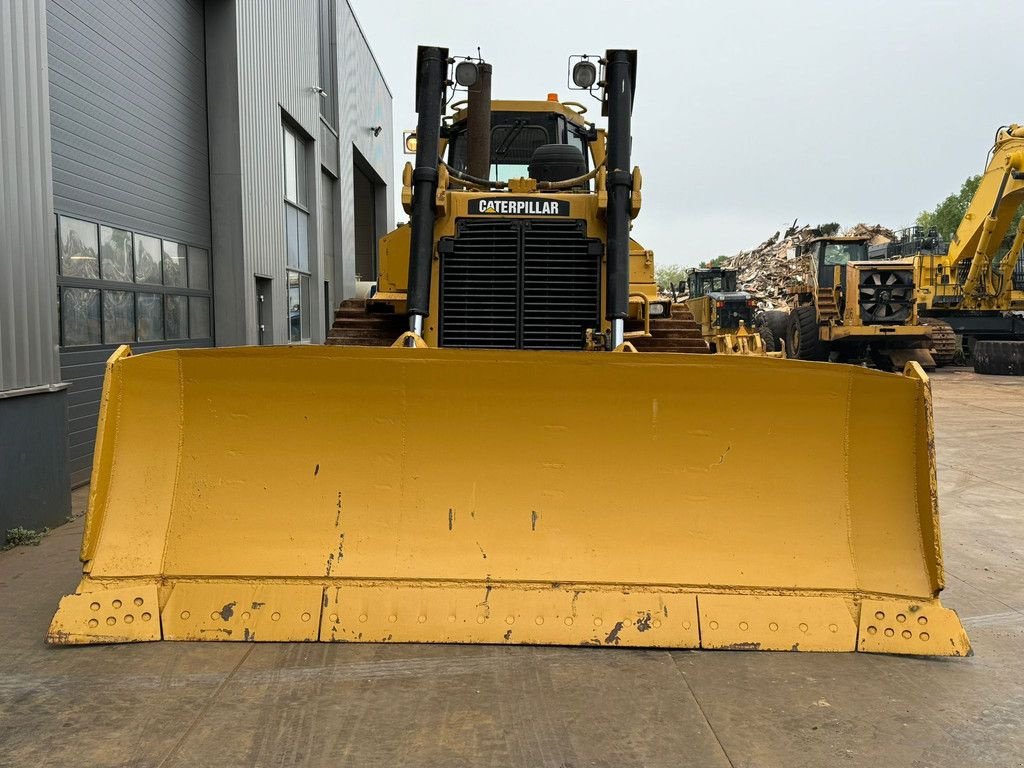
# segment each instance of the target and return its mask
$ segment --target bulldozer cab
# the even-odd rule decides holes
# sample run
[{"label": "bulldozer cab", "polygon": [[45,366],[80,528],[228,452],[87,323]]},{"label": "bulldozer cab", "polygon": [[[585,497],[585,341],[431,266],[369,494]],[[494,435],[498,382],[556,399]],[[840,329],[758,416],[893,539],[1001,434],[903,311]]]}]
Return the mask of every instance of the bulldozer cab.
[{"label": "bulldozer cab", "polygon": [[735,292],[737,284],[737,271],[733,269],[716,268],[692,270],[688,277],[688,285],[690,297],[697,298],[713,293]]},{"label": "bulldozer cab", "polygon": [[[493,101],[491,114],[489,182],[502,182],[530,176],[529,167],[538,148],[549,145],[561,145],[575,148],[579,154],[581,175],[590,171],[591,163],[589,144],[597,139],[597,130],[592,126],[586,125],[576,111],[558,102],[527,102]],[[454,113],[450,122],[442,131],[442,137],[447,138],[446,161],[450,168],[463,172],[469,171],[469,138],[467,110]]]}]

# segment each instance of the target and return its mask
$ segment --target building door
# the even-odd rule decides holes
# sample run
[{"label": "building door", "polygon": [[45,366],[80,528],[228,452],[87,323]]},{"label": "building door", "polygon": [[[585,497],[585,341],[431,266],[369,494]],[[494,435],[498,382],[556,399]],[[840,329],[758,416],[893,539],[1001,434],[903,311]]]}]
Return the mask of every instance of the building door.
[{"label": "building door", "polygon": [[255,277],[255,293],[256,325],[258,333],[258,344],[263,345],[273,344],[271,288],[271,280],[267,278]]},{"label": "building door", "polygon": [[357,163],[354,168],[353,183],[354,208],[355,260],[356,281],[377,281],[377,246],[376,185]]}]

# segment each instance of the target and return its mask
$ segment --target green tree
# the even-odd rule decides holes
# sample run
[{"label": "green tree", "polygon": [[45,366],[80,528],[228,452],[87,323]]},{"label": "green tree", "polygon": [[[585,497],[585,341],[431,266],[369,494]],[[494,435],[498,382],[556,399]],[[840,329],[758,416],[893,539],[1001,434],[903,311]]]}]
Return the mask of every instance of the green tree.
[{"label": "green tree", "polygon": [[959,192],[949,195],[931,211],[922,211],[916,219],[916,224],[927,230],[934,227],[942,238],[948,242],[952,239],[980,183],[981,175],[975,175],[967,178],[962,185]]},{"label": "green tree", "polygon": [[668,293],[671,289],[671,284],[675,285],[678,291],[680,284],[685,284],[687,268],[680,265],[671,264],[657,267],[655,273],[655,280],[660,290]]},{"label": "green tree", "polygon": [[[960,191],[947,197],[932,211],[923,211],[917,218],[916,223],[926,230],[934,227],[945,241],[950,241],[958,228],[981,181],[981,175],[975,175],[967,178],[962,185]],[[997,254],[997,259],[1002,257],[1009,249],[1016,234],[1017,228],[1024,212],[1023,205],[1013,218]]]},{"label": "green tree", "polygon": [[701,268],[709,268],[725,266],[725,264],[729,257],[725,255],[720,255],[712,259],[699,264]]}]

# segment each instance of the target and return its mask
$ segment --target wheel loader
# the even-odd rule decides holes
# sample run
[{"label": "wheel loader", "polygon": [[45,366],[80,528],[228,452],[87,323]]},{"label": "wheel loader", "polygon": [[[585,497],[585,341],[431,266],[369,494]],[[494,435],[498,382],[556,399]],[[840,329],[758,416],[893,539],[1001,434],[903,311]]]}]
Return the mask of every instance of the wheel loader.
[{"label": "wheel loader", "polygon": [[797,258],[805,260],[810,280],[792,289],[791,308],[788,321],[787,353],[795,359],[826,361],[834,354],[842,362],[869,359],[882,370],[900,369],[913,360],[928,370],[936,367],[930,351],[932,329],[918,322],[913,271],[910,265],[867,260],[867,238],[860,236],[829,236],[815,238],[797,247]]},{"label": "wheel loader", "polygon": [[1014,124],[998,128],[985,172],[952,241],[946,244],[937,232],[923,232],[919,227],[907,231],[878,256],[907,259],[914,269],[917,309],[924,322],[934,326],[936,336],[941,335],[941,362],[951,362],[957,351],[957,336],[968,348],[978,373],[1024,373],[1024,280],[1017,269],[1024,244],[1024,218],[1019,214],[1024,203],[1024,126]]},{"label": "wheel loader", "polygon": [[732,354],[784,356],[784,352],[777,351],[776,338],[768,326],[754,327],[755,298],[749,292],[737,290],[737,269],[715,267],[690,270],[687,274],[688,297],[685,301],[696,323],[701,326],[702,333],[712,352],[723,354]]},{"label": "wheel loader", "polygon": [[[676,317],[653,292],[651,253],[630,240],[630,221],[641,209],[641,174],[629,163],[637,52],[619,49],[571,59],[572,85],[602,106],[606,128],[586,123],[582,106],[554,100],[503,102],[483,99],[445,116],[451,82],[478,91],[483,62],[452,58],[445,48],[420,47],[417,57],[416,162],[404,172],[403,196],[411,222],[384,237],[377,292],[364,307],[343,307],[338,345],[172,350],[134,356],[122,346],[107,363],[82,551],[83,577],[75,593],[63,598],[50,626],[48,642],[63,645],[160,640],[496,643],[966,655],[971,647],[956,614],[938,601],[943,581],[928,378],[914,362],[901,374],[763,357],[710,355],[698,333],[690,352],[659,336],[657,321]],[[749,484],[749,467],[763,457],[765,439],[780,447],[775,471]],[[757,410],[735,407],[756,392]],[[372,346],[389,329],[393,345]],[[808,493],[791,494],[796,474]],[[635,352],[644,343],[671,349]]]}]

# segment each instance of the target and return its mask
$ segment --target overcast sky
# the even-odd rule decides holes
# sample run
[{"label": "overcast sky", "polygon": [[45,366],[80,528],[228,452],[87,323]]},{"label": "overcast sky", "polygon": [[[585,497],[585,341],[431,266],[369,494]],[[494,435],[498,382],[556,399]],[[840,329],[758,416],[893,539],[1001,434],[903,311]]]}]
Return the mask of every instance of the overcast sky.
[{"label": "overcast sky", "polygon": [[655,251],[658,262],[687,264],[754,246],[796,218],[809,225],[835,220],[846,226],[862,221],[900,228],[958,188],[966,176],[980,172],[997,126],[1024,120],[1020,33],[1024,26],[1024,1],[929,2],[850,0],[846,2],[573,2],[519,0],[350,0],[394,95],[396,173],[409,158],[401,154],[400,130],[415,127],[414,92],[416,44],[446,45],[454,56],[481,53],[493,66],[493,97],[543,99],[550,90],[567,99],[567,57],[574,53],[601,53],[610,46],[638,48],[638,73],[633,126],[633,161],[644,173],[643,208],[634,225],[633,236]]}]

